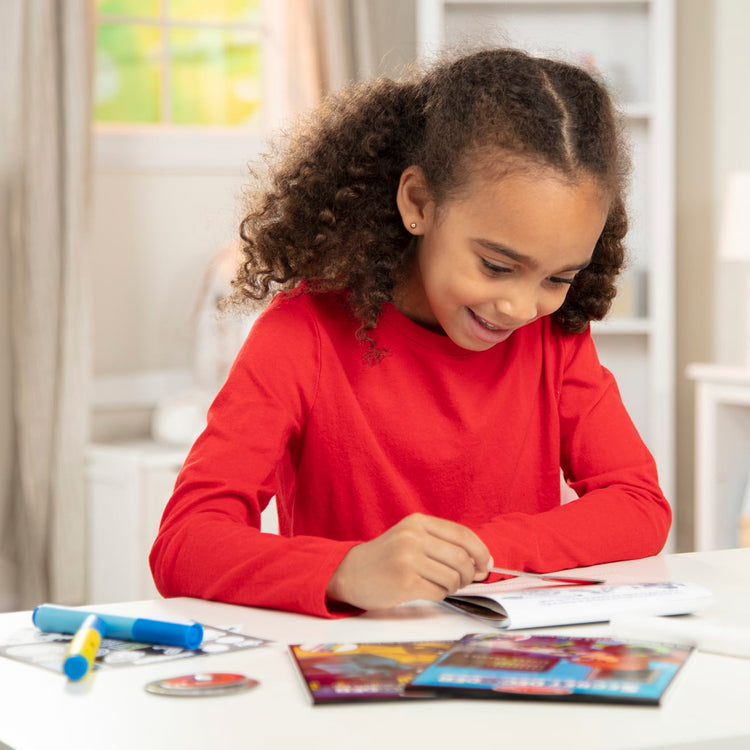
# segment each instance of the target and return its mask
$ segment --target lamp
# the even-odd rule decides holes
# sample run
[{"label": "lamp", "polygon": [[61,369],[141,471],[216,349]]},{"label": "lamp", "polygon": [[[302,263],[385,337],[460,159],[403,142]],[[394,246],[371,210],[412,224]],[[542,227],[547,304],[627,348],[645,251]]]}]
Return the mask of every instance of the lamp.
[{"label": "lamp", "polygon": [[[739,262],[750,265],[750,172],[746,173],[734,173],[729,177],[720,230],[719,256],[722,261]],[[742,303],[744,307],[745,365],[750,368],[750,271],[746,270],[746,290]]]}]

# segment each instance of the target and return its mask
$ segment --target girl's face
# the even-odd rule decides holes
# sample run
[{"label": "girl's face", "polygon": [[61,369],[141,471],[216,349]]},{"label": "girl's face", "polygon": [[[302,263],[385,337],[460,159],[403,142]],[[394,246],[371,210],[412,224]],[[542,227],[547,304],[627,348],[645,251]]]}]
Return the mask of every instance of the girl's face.
[{"label": "girl's face", "polygon": [[416,259],[410,278],[394,295],[395,305],[411,319],[428,328],[445,333],[454,343],[468,350],[482,351],[508,339],[515,330],[561,308],[576,273],[588,264],[607,217],[609,202],[597,181],[587,176],[574,183],[565,182],[550,171],[512,173],[498,180],[478,179],[461,196],[442,205],[438,213],[419,168],[410,166],[402,175],[398,201],[405,225],[417,236]]}]

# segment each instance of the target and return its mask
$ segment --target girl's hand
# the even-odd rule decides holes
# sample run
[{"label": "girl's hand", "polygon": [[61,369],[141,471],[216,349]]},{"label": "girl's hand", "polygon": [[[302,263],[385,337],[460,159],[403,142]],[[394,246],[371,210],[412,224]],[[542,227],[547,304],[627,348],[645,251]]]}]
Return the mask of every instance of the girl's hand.
[{"label": "girl's hand", "polygon": [[413,513],[373,540],[353,547],[344,558],[330,580],[326,592],[329,599],[347,603],[365,610],[391,607],[404,602],[418,599],[438,601],[469,583],[486,578],[493,563],[488,549],[478,536],[467,527],[441,518]]}]

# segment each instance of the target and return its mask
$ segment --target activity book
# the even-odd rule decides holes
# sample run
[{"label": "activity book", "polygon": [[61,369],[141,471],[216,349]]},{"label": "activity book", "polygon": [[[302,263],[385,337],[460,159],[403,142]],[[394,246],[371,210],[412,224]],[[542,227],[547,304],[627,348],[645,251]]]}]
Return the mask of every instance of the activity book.
[{"label": "activity book", "polygon": [[616,614],[668,615],[689,614],[710,604],[713,598],[712,593],[704,587],[690,583],[671,582],[572,586],[540,586],[535,581],[533,587],[520,588],[520,579],[484,584],[473,584],[446,598],[443,604],[471,616],[492,627],[511,630],[609,621]]},{"label": "activity book", "polygon": [[313,704],[392,700],[406,700],[455,697],[537,699],[658,705],[673,680],[692,652],[692,647],[598,637],[582,637],[493,632],[489,634],[472,634],[453,642],[434,641],[295,645],[289,647],[295,665]]},{"label": "activity book", "polygon": [[431,690],[440,695],[463,697],[532,699],[624,703],[647,705],[657,705],[692,652],[693,648],[661,643],[641,642],[599,637],[578,637],[495,632],[487,634],[466,635],[413,679],[409,689]]},{"label": "activity book", "polygon": [[288,648],[313,704],[423,698],[434,697],[433,691],[410,691],[407,695],[406,688],[417,674],[453,645],[454,641],[418,641],[414,642],[370,643],[339,643],[292,645]]}]

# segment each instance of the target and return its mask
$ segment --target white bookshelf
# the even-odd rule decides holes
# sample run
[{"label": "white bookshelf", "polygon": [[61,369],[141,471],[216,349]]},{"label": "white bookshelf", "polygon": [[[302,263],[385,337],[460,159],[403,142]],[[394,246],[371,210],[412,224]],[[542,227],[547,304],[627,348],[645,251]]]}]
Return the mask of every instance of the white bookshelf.
[{"label": "white bookshelf", "polygon": [[669,499],[674,502],[674,37],[674,0],[523,0],[507,1],[417,0],[417,46],[420,56],[428,58],[442,49],[489,43],[520,47],[532,52],[594,67],[604,75],[623,114],[632,146],[633,172],[628,201],[631,225],[626,242],[630,259],[614,308],[606,320],[592,327],[602,362],[614,372],[632,418],[657,460],[662,488]]}]

